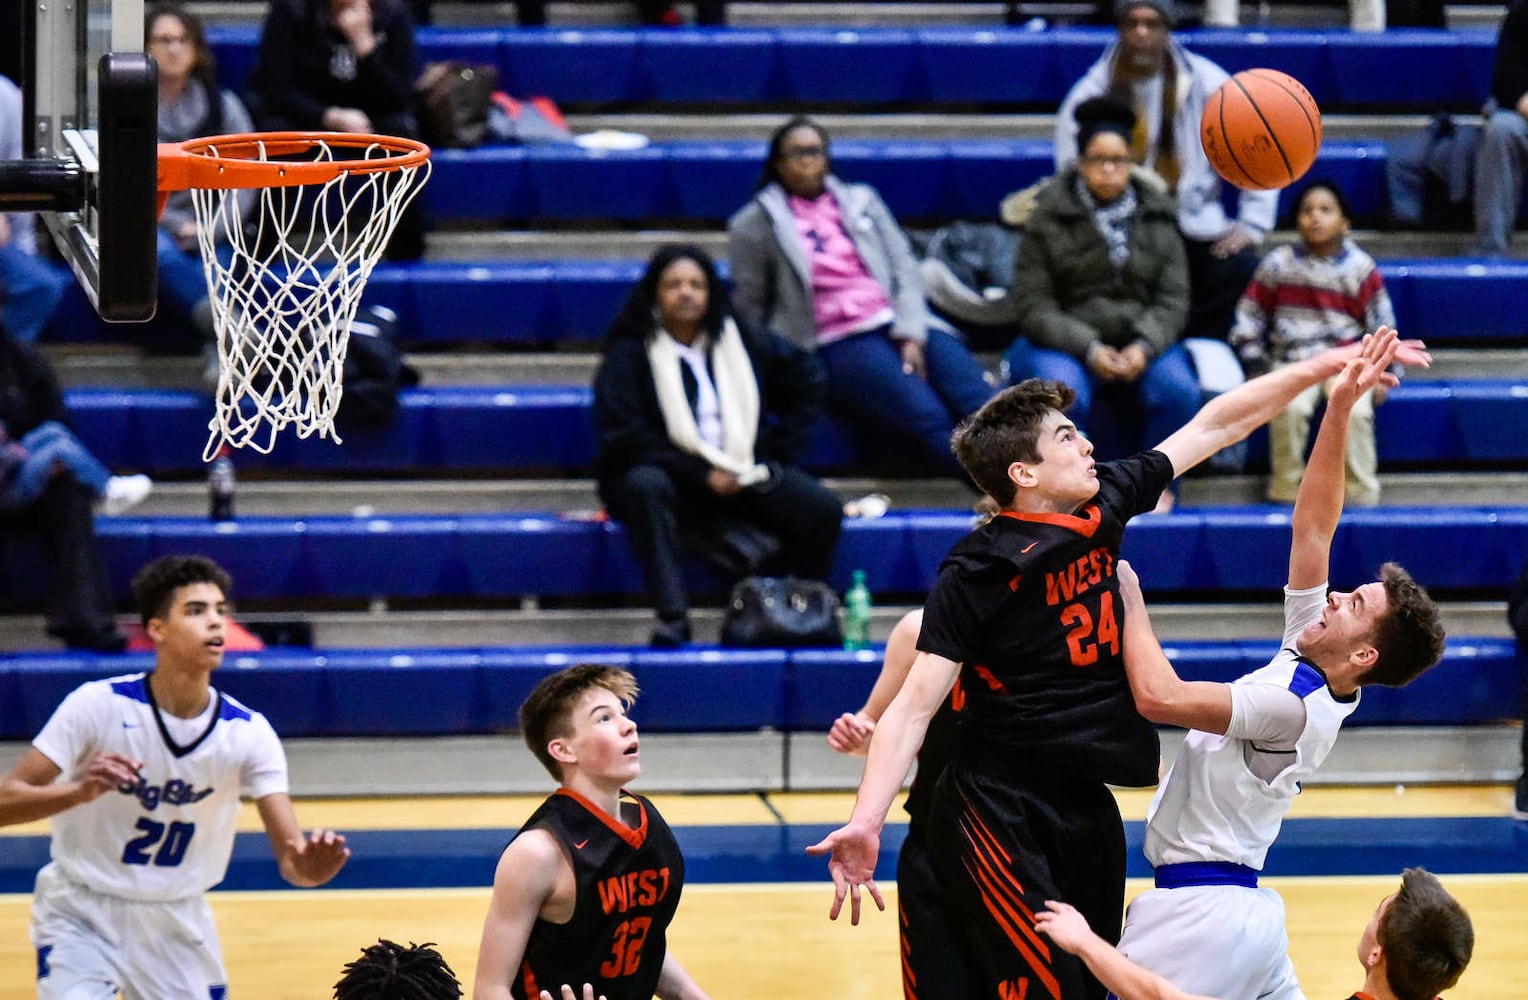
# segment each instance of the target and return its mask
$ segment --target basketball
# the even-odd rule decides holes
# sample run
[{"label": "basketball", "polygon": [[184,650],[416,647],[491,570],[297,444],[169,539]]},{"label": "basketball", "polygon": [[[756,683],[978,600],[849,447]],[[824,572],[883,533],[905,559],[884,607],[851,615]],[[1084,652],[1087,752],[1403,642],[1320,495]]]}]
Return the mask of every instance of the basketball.
[{"label": "basketball", "polygon": [[1259,68],[1239,72],[1222,84],[1210,97],[1201,120],[1201,142],[1212,167],[1226,181],[1246,190],[1271,190],[1286,187],[1303,176],[1313,163],[1323,139],[1320,109],[1306,88],[1295,78],[1275,70]]}]

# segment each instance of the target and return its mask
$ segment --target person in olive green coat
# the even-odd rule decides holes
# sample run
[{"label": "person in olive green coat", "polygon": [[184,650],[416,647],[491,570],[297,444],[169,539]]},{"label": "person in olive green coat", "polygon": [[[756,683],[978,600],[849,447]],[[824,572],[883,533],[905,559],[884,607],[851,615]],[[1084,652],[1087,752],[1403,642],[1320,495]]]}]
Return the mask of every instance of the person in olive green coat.
[{"label": "person in olive green coat", "polygon": [[1078,393],[1069,415],[1079,427],[1099,437],[1100,459],[1136,451],[1142,441],[1159,441],[1192,418],[1203,398],[1189,353],[1179,344],[1189,311],[1187,254],[1176,226],[1176,207],[1171,197],[1138,172],[1132,175],[1129,140],[1136,119],[1129,106],[1104,96],[1077,107],[1080,158],[1040,188],[1018,249],[1013,295],[1021,336],[1005,357],[1011,384],[1032,376],[1063,381]]}]

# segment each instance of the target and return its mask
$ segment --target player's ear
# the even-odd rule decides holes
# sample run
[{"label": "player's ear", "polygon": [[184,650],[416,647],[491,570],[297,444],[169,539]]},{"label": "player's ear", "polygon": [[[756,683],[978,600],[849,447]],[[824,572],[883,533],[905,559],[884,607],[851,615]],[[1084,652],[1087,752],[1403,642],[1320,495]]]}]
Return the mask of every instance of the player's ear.
[{"label": "player's ear", "polygon": [[1365,671],[1373,668],[1379,656],[1379,652],[1375,646],[1369,643],[1362,643],[1350,652],[1350,661]]},{"label": "player's ear", "polygon": [[167,627],[166,621],[162,618],[156,616],[150,618],[144,627],[146,634],[151,641],[156,644],[162,641],[165,635]]},{"label": "player's ear", "polygon": [[1007,471],[1008,478],[1019,488],[1033,488],[1037,483],[1037,477],[1034,466],[1027,462],[1017,461],[1009,465]]},{"label": "player's ear", "polygon": [[563,738],[558,738],[550,741],[547,746],[548,754],[557,762],[565,764],[572,764],[577,762],[576,756],[567,740]]}]

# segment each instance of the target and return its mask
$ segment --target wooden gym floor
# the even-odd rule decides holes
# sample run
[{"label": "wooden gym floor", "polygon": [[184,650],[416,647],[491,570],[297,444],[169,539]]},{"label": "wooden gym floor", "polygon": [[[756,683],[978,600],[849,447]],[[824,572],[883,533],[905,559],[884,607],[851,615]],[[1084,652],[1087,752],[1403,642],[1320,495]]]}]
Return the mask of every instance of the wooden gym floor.
[{"label": "wooden gym floor", "polygon": [[[1528,826],[1505,819],[1511,792],[1505,785],[1445,788],[1311,788],[1301,796],[1280,840],[1294,846],[1270,857],[1269,872],[1320,871],[1309,875],[1280,874],[1264,880],[1287,899],[1293,956],[1311,998],[1347,997],[1362,981],[1354,950],[1359,933],[1378,900],[1395,888],[1401,866],[1421,863],[1439,873],[1475,919],[1476,957],[1451,1000],[1516,996],[1528,978]],[[339,881],[392,887],[214,892],[213,898],[230,972],[230,996],[250,1000],[317,1000],[328,997],[343,964],[376,937],[437,942],[469,990],[496,850],[539,800],[520,797],[451,799],[311,800],[297,804],[304,825],[327,825],[352,833],[357,855]],[[658,807],[677,829],[690,859],[691,878],[669,939],[674,952],[715,1000],[776,1000],[781,997],[890,998],[899,995],[894,909],[869,915],[859,928],[825,919],[831,889],[820,861],[797,862],[798,849],[847,816],[852,797],[842,794],[657,796]],[[35,960],[27,940],[27,895],[0,893],[0,1000],[32,998]],[[0,858],[31,865],[44,847],[45,823],[3,830]],[[246,807],[236,862],[273,871],[254,810]],[[1136,845],[1149,794],[1130,790],[1119,796]],[[459,860],[435,869],[419,858],[437,853]],[[396,888],[419,883],[421,873],[440,887]],[[1148,885],[1144,878],[1130,879],[1131,895]],[[456,840],[477,833],[466,850]],[[379,856],[363,865],[363,848]]]}]

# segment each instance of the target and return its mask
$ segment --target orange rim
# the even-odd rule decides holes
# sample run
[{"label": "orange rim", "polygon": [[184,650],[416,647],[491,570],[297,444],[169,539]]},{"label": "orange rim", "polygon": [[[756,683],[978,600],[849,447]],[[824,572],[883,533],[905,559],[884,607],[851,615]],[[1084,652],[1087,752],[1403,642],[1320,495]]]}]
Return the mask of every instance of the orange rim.
[{"label": "orange rim", "polygon": [[[157,188],[161,195],[188,189],[239,189],[281,187],[325,183],[346,173],[373,173],[419,167],[428,161],[431,149],[422,142],[403,137],[364,133],[293,132],[239,133],[197,138],[178,143],[161,143],[158,148]],[[380,152],[387,154],[346,160],[298,161],[268,159],[296,155],[325,146],[332,149]]]}]

